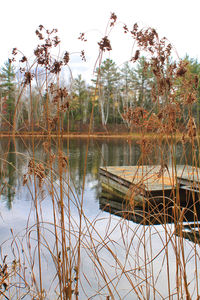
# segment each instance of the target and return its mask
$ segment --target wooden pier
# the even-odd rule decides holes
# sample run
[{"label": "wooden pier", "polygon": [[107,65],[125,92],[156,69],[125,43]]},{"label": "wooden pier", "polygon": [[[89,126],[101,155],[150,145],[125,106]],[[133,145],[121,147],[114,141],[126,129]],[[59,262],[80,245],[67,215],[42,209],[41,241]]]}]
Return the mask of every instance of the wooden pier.
[{"label": "wooden pier", "polygon": [[[159,203],[154,203],[153,205],[149,205],[144,208],[144,207],[137,206],[133,208],[129,201],[127,201],[121,198],[118,198],[114,195],[103,189],[102,190],[99,199],[99,208],[105,212],[107,212],[115,216],[120,217],[129,221],[133,221],[135,223],[146,225],[157,224],[172,223],[176,222],[180,215],[182,215],[182,221],[189,225],[188,226],[190,229],[193,225],[195,219],[195,226],[199,228],[200,226],[200,205],[199,201],[195,203],[192,201],[185,206],[180,204],[178,211],[177,209],[175,213],[175,207],[173,201],[168,205],[163,206],[163,204]],[[184,209],[184,215],[181,214]],[[187,225],[184,226],[187,227]]]},{"label": "wooden pier", "polygon": [[116,166],[100,167],[100,178],[103,188],[120,198],[134,199],[135,206],[141,206],[144,201],[151,198],[159,200],[164,196],[171,198],[174,191],[178,189],[183,191],[188,194],[193,193],[198,196],[200,188],[200,168],[198,168],[186,165],[177,165],[176,167],[156,165],[146,165],[142,166]]}]

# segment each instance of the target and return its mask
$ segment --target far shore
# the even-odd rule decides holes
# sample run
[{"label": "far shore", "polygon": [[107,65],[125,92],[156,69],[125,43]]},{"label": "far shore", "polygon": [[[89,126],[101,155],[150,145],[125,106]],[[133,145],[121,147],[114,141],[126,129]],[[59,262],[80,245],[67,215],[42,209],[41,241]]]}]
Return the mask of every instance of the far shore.
[{"label": "far shore", "polygon": [[[179,134],[168,135],[151,132],[143,134],[138,132],[130,133],[124,132],[120,133],[100,132],[90,132],[92,133],[84,132],[69,132],[71,133],[64,132],[59,135],[58,133],[54,132],[52,134],[52,132],[48,134],[47,132],[15,132],[17,133],[9,132],[0,132],[0,138],[9,137],[15,138],[19,137],[28,138],[32,137],[39,138],[54,137],[71,138],[89,138],[87,137],[94,138],[123,138],[132,139],[151,138],[155,139],[176,138],[180,139],[182,138],[182,134],[178,133]],[[185,138],[187,139],[187,135]]]}]

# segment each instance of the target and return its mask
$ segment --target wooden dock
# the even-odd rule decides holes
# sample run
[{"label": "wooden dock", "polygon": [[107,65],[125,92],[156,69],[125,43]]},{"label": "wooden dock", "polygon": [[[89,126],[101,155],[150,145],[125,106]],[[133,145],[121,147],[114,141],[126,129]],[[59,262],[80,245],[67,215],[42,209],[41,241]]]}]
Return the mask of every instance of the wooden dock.
[{"label": "wooden dock", "polygon": [[195,195],[199,194],[200,186],[200,168],[196,168],[191,166],[185,165],[177,165],[176,167],[156,165],[146,165],[142,166],[116,166],[100,167],[100,178],[103,188],[108,191],[116,195],[116,197],[127,198],[133,197],[136,205],[141,205],[146,199],[153,198],[161,199],[163,195],[164,196],[171,197],[173,191],[177,189],[181,189],[189,194],[190,193],[195,193]]},{"label": "wooden dock", "polygon": [[193,224],[195,218],[195,226],[200,227],[200,206],[199,202],[195,204],[192,200],[189,205],[184,206],[180,206],[178,212],[177,210],[175,214],[173,202],[172,205],[167,205],[166,204],[164,208],[160,203],[156,205],[149,205],[144,209],[143,207],[137,206],[133,208],[128,201],[123,200],[125,199],[116,198],[116,196],[103,189],[102,190],[99,199],[99,208],[104,211],[116,216],[139,224],[148,225],[155,224],[172,223],[177,222],[177,219],[184,209],[183,221],[190,225],[185,225],[185,227],[189,226],[189,229]]}]

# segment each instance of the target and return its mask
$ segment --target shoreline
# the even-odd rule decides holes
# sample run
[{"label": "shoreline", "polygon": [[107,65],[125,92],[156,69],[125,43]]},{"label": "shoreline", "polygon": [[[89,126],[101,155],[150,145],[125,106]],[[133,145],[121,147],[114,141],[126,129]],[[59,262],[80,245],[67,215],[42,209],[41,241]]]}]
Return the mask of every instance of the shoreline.
[{"label": "shoreline", "polygon": [[[0,133],[0,138],[4,138],[9,137],[16,138],[20,137],[29,138],[33,136],[33,137],[38,138],[46,138],[49,136],[54,137],[71,138],[121,138],[134,139],[139,138],[140,140],[142,136],[141,133],[108,133],[102,132],[86,133],[88,132],[80,133],[81,132],[73,133],[64,133],[60,134],[54,133],[47,134],[49,133],[36,132],[30,133],[32,132],[27,132],[17,133],[13,134],[12,132],[4,132]],[[181,134],[177,134],[172,136],[160,134],[158,134],[150,132],[143,135],[143,138],[151,138],[155,139],[162,138],[177,138],[181,139],[182,135]]]}]

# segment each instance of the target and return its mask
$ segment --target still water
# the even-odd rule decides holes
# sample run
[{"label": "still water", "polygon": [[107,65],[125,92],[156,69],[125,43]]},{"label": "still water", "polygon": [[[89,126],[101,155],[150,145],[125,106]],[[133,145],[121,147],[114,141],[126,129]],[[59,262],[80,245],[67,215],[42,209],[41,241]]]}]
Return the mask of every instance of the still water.
[{"label": "still water", "polygon": [[[100,202],[101,196],[101,187],[99,179],[99,166],[117,166],[141,164],[141,160],[146,164],[158,164],[162,161],[169,165],[175,157],[177,164],[191,164],[195,158],[196,152],[192,151],[189,143],[183,146],[181,142],[174,143],[160,142],[154,140],[147,142],[145,158],[141,156],[141,142],[137,140],[117,139],[94,139],[74,138],[63,141],[63,151],[67,158],[69,165],[63,176],[66,181],[66,189],[70,194],[70,216],[74,232],[78,232],[80,219],[77,207],[83,198],[83,209],[84,217],[82,234],[83,244],[81,252],[81,266],[79,299],[105,299],[109,295],[105,282],[109,282],[114,295],[114,299],[140,299],[161,299],[168,298],[169,292],[174,295],[172,299],[178,299],[177,278],[181,276],[177,274],[177,251],[175,247],[178,242],[178,236],[174,234],[174,224],[147,226],[123,219],[106,211]],[[8,262],[19,257],[20,247],[27,252],[27,235],[31,233],[30,229],[35,223],[34,207],[33,203],[34,191],[31,183],[23,185],[23,176],[27,172],[29,162],[33,154],[31,139],[18,139],[14,141],[7,139],[0,139],[0,150],[0,233],[1,257],[8,255]],[[48,182],[48,153],[44,150],[44,139],[35,139],[34,144],[35,160],[44,163],[46,175],[45,183],[37,196],[40,202],[41,218],[43,224],[45,238],[54,251],[50,228],[53,221],[52,205]],[[195,271],[199,265],[198,253],[199,246],[187,237],[184,241],[184,255],[187,261],[186,266],[190,292],[196,300],[196,288],[198,282]],[[44,276],[43,283],[47,299],[57,299],[54,294],[56,284],[53,279],[55,275],[55,268],[50,258],[47,249],[44,249],[42,267]],[[59,189],[59,183],[56,174],[57,166],[55,161],[55,174],[53,178],[55,186],[55,195]],[[52,142],[52,151],[57,152],[57,140]],[[66,216],[66,224],[70,218],[67,211]],[[181,287],[183,282],[179,278]],[[181,292],[184,296],[184,287]],[[193,253],[194,246],[196,254]]]}]

